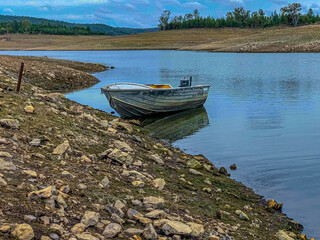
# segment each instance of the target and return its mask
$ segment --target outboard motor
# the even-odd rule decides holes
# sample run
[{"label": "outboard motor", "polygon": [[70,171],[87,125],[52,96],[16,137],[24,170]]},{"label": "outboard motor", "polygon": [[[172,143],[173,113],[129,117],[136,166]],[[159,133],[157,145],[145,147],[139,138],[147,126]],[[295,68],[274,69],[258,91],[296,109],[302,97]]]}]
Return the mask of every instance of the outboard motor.
[{"label": "outboard motor", "polygon": [[192,77],[191,75],[189,80],[183,79],[184,80],[180,80],[180,86],[178,87],[191,87],[192,85]]}]

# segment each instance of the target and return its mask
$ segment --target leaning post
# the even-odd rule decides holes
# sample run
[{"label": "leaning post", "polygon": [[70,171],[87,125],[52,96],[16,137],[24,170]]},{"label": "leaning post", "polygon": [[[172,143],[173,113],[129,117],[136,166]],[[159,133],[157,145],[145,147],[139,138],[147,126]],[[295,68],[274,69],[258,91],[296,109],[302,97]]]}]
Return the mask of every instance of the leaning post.
[{"label": "leaning post", "polygon": [[17,86],[16,92],[17,90],[18,94],[20,91],[22,78],[24,67],[24,62],[21,62],[21,65],[19,75]]}]

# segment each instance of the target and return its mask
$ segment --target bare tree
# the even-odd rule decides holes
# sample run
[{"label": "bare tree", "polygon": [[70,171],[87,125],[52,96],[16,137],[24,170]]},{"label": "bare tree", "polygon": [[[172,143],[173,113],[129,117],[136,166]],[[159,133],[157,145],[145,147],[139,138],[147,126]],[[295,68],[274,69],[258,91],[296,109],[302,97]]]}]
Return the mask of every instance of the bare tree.
[{"label": "bare tree", "polygon": [[301,15],[300,11],[302,10],[301,5],[300,3],[291,3],[293,4],[288,4],[288,6],[281,8],[281,10],[282,14],[288,17],[289,21],[291,21],[292,24],[295,28],[298,24],[299,18]]},{"label": "bare tree", "polygon": [[169,23],[169,21],[171,13],[169,10],[164,10],[166,11],[163,11],[160,17],[159,22],[159,26],[161,29],[162,30],[166,30]]}]

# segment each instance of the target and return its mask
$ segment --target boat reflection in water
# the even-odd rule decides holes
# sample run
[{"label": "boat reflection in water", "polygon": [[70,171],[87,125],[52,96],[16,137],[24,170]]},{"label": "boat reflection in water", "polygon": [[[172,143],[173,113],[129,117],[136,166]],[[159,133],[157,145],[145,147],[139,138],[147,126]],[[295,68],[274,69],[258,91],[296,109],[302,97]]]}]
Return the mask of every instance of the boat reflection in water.
[{"label": "boat reflection in water", "polygon": [[141,120],[141,125],[150,132],[150,135],[157,138],[168,141],[169,142],[173,142],[187,137],[193,135],[205,127],[209,125],[209,120],[205,107],[180,112],[172,115],[166,116],[149,118]]}]

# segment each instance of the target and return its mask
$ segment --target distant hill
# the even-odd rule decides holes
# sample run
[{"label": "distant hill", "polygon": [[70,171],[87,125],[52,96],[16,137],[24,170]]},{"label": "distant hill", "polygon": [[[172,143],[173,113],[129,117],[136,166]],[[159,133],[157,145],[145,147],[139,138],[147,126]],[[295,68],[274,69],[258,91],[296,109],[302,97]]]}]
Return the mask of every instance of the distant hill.
[{"label": "distant hill", "polygon": [[0,15],[0,22],[12,22],[16,21],[20,22],[23,20],[27,20],[32,24],[39,24],[43,23],[47,24],[58,25],[69,27],[71,28],[76,27],[85,27],[83,28],[89,27],[92,31],[101,32],[111,36],[124,35],[134,34],[138,33],[153,32],[159,31],[159,29],[157,28],[130,28],[112,27],[108,25],[102,24],[84,24],[72,23],[61,21],[47,19],[43,18],[39,18],[24,16],[23,16],[22,16]]}]

